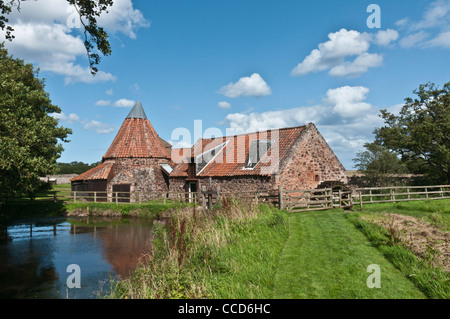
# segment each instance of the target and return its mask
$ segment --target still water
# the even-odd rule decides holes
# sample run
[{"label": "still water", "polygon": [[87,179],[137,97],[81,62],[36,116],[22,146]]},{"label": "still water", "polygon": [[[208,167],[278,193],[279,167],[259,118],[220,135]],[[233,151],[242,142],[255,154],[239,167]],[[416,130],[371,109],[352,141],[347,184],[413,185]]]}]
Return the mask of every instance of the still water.
[{"label": "still water", "polygon": [[[0,298],[60,298],[79,299],[98,298],[100,292],[108,293],[110,286],[110,281],[118,276],[127,277],[137,265],[141,254],[147,250],[152,238],[152,220],[124,220],[77,218],[46,218],[23,221],[0,226]],[[80,267],[80,277],[81,288],[67,288],[67,280],[74,272],[67,272],[67,267],[73,263]]]}]

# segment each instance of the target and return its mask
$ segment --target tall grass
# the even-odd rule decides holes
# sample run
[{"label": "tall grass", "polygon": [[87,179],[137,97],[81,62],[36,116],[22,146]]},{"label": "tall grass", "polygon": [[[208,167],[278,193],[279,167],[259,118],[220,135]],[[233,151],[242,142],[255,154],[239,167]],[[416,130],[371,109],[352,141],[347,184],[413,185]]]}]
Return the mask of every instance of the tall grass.
[{"label": "tall grass", "polygon": [[[369,240],[386,258],[421,290],[428,298],[439,299],[450,299],[450,274],[443,269],[435,268],[429,263],[415,255],[399,239],[398,235],[394,233],[387,227],[375,224],[368,220],[360,219],[365,213],[346,213],[347,219],[355,225]],[[390,212],[399,212],[391,203],[391,208]],[[389,207],[384,207],[383,212],[387,211]],[[425,211],[429,213],[428,208]]]},{"label": "tall grass", "polygon": [[152,248],[142,259],[141,263],[131,277],[114,282],[111,291],[107,297],[114,298],[269,298],[272,291],[273,280],[278,256],[288,235],[286,214],[264,205],[257,205],[247,201],[231,199],[224,199],[220,205],[209,212],[196,208],[184,208],[175,212],[171,219],[165,223],[157,222],[154,226],[154,238]]}]

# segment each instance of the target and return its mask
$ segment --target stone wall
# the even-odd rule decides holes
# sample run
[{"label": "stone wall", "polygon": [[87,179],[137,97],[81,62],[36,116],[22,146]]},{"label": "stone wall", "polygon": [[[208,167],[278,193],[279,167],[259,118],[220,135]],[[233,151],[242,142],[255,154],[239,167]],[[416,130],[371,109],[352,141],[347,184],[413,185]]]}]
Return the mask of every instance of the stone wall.
[{"label": "stone wall", "polygon": [[[251,193],[273,189],[273,185],[271,177],[267,176],[237,176],[233,177],[211,177],[211,183],[213,190],[219,185],[221,193],[240,194]],[[210,184],[208,176],[203,178],[199,179],[199,190],[204,184],[208,189]]]},{"label": "stone wall", "polygon": [[115,160],[113,177],[108,184],[108,193],[112,192],[113,185],[122,184],[131,184],[130,191],[136,194],[131,196],[133,201],[146,200],[152,198],[164,196],[160,193],[159,195],[155,192],[167,192],[169,189],[168,178],[162,170],[159,164],[170,164],[170,160],[166,159],[144,158],[119,158]]},{"label": "stone wall", "polygon": [[324,139],[319,133],[313,124],[309,124],[295,144],[292,146],[284,160],[280,165],[279,175],[275,180],[275,185],[276,189],[281,184],[286,190],[307,189],[315,189],[321,182],[330,181],[339,181],[343,183],[347,182],[345,169]]}]

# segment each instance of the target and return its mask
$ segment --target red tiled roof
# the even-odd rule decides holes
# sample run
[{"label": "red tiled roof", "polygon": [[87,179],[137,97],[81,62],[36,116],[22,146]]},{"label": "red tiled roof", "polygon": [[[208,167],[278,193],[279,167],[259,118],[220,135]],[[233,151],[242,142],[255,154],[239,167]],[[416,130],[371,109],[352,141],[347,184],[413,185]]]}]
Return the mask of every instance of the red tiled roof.
[{"label": "red tiled roof", "polygon": [[189,148],[175,148],[171,149],[171,157],[172,161],[176,164],[181,163],[188,153],[189,153],[191,149]]},{"label": "red tiled roof", "polygon": [[108,179],[108,177],[114,164],[115,163],[109,162],[105,162],[71,179],[70,181],[95,180],[103,180]]},{"label": "red tiled roof", "polygon": [[103,157],[103,161],[115,158],[144,158],[148,157],[161,158],[171,158],[153,127],[148,119],[140,118],[126,118],[123,123],[113,142]]},{"label": "red tiled roof", "polygon": [[[264,175],[270,175],[272,171],[273,165],[278,165],[290,148],[298,138],[306,126],[298,126],[300,127],[285,128],[225,137],[209,139],[199,139],[191,149],[191,156],[197,156],[225,142],[227,143],[225,146],[216,156],[198,175],[199,177],[210,176]],[[256,140],[271,140],[271,146],[267,152],[253,169],[245,169],[245,163],[247,159],[251,143]],[[188,167],[187,158],[182,163],[176,166],[170,176],[173,177],[187,177],[187,171]]]}]

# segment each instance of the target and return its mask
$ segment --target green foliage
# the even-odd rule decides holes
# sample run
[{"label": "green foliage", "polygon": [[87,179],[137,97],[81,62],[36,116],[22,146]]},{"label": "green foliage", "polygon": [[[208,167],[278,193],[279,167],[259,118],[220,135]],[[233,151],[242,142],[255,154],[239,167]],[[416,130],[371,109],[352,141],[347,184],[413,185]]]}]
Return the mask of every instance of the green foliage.
[{"label": "green foliage", "polygon": [[209,213],[191,208],[175,212],[165,226],[160,222],[155,223],[154,232],[153,249],[130,278],[115,282],[109,298],[169,298],[173,299],[188,298],[270,298],[278,257],[288,236],[286,213],[264,205],[257,206],[233,200],[227,200]]},{"label": "green foliage", "polygon": [[[439,299],[446,299],[450,298],[450,277],[449,273],[443,270],[432,267],[430,263],[417,257],[404,245],[398,242],[386,228],[366,220],[361,219],[362,213],[349,213],[346,216],[349,221],[353,223],[384,256],[425,294],[428,298]],[[395,209],[391,210],[398,213]]]},{"label": "green foliage", "polygon": [[59,141],[68,142],[67,137],[71,130],[58,125],[58,120],[49,115],[53,113],[61,113],[60,108],[52,104],[48,94],[45,90],[44,80],[38,78],[38,70],[34,69],[33,64],[26,64],[21,60],[9,56],[7,51],[0,43],[0,113],[2,119],[0,123],[0,205],[5,202],[6,198],[20,194],[25,193],[32,197],[35,192],[40,188],[41,184],[38,180],[38,176],[44,176],[55,172],[56,160],[64,149]]},{"label": "green foliage", "polygon": [[[278,262],[274,288],[274,298],[343,299],[388,298],[424,298],[423,294],[396,269],[352,224],[347,221],[348,213],[338,209],[319,212],[310,212],[294,213],[289,216],[289,237]],[[381,289],[371,289],[366,286],[368,275],[367,267],[372,264],[378,264],[382,270],[381,277]],[[379,241],[386,239],[380,236]]]},{"label": "green foliage", "polygon": [[99,162],[88,164],[82,162],[72,161],[74,162],[67,163],[63,163],[59,162],[56,164],[57,168],[57,173],[60,174],[80,174],[85,172],[92,168],[96,167],[99,163]]},{"label": "green foliage", "polygon": [[[113,5],[113,0],[66,0],[69,4],[74,6],[80,17],[80,21],[84,28],[84,46],[85,46],[89,62],[91,72],[94,76],[98,71],[97,65],[100,63],[100,57],[98,53],[94,52],[94,48],[104,55],[111,55],[111,47],[108,39],[109,37],[102,27],[97,26],[97,19],[101,14],[103,12],[107,12],[108,8]],[[0,0],[0,29],[5,30],[6,28],[5,38],[10,41],[14,39],[13,33],[14,29],[9,25],[7,16],[12,12],[12,8],[15,6],[20,13],[20,4],[22,0]]]},{"label": "green foliage", "polygon": [[407,172],[407,166],[399,159],[397,154],[382,146],[376,143],[367,143],[363,145],[367,151],[359,152],[353,161],[355,161],[357,169],[364,173],[362,179],[366,186],[378,187],[395,185],[397,180],[395,176],[397,174],[403,174]]},{"label": "green foliage", "polygon": [[418,89],[413,91],[417,98],[407,98],[398,116],[383,110],[381,112],[381,116],[385,122],[385,126],[375,130],[376,142],[391,150],[399,153],[405,162],[414,162],[408,167],[426,174],[430,183],[441,184],[450,184],[450,81],[440,89],[432,83],[420,85]]}]

